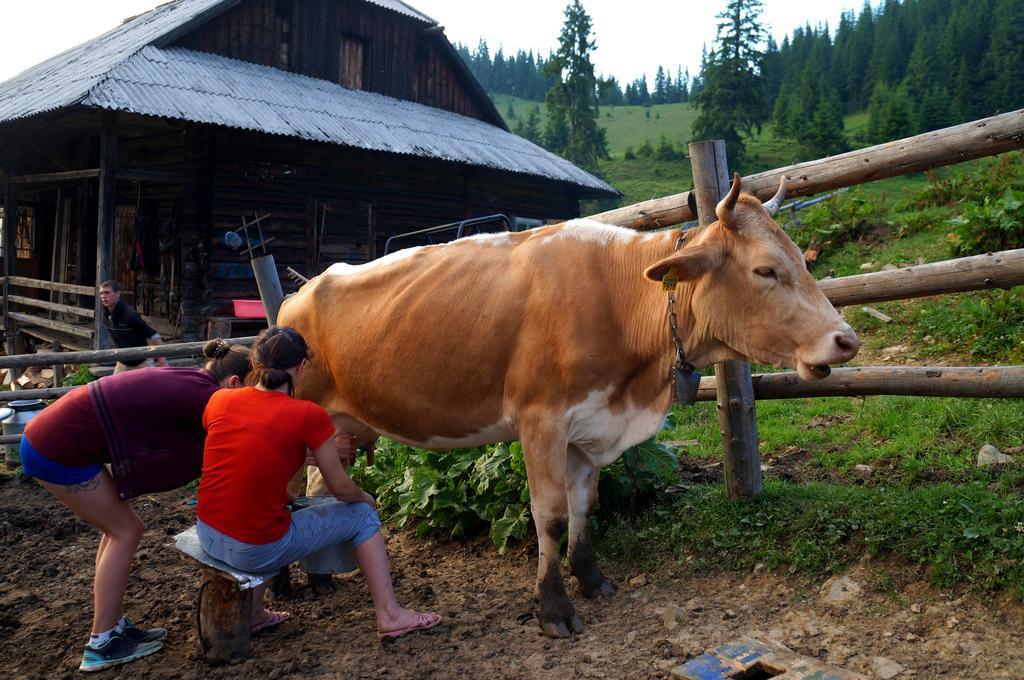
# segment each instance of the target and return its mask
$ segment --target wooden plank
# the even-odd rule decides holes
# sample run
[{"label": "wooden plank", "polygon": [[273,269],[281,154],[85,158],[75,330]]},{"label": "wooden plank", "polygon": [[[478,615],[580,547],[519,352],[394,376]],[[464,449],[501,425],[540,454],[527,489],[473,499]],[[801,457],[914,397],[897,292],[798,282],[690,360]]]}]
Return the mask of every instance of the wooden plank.
[{"label": "wooden plank", "polygon": [[98,177],[100,173],[100,169],[90,169],[36,174],[15,176],[11,178],[11,182],[15,184],[27,184],[50,183],[67,182]]},{"label": "wooden plank", "polygon": [[[17,186],[9,181],[5,181],[3,232],[3,270],[4,278],[2,310],[6,341],[5,351],[9,354],[14,354],[14,335],[8,332],[11,326],[9,315],[9,297],[11,281],[15,272],[15,250],[14,246],[17,217]],[[15,171],[15,141],[7,136],[5,147],[5,170],[9,176]]]},{"label": "wooden plank", "polygon": [[[743,190],[766,200],[775,194],[782,174],[790,179],[787,192],[790,197],[802,196],[958,163],[1024,147],[1024,109],[1014,111],[955,126],[838,155],[767,171],[743,178]],[[694,219],[690,206],[690,191],[642,202],[590,216],[596,221],[639,229],[653,229],[675,225]]]},{"label": "wooden plank", "polygon": [[[714,369],[717,382],[717,409],[724,455],[723,466],[726,490],[729,498],[736,499],[758,495],[763,491],[754,396],[749,363],[739,361],[717,362]],[[689,148],[694,180],[694,193],[701,224],[710,224],[716,220],[715,208],[720,200],[730,189],[725,143],[721,139],[717,141],[690,143]]]},{"label": "wooden plank", "polygon": [[1014,249],[879,272],[875,272],[819,281],[819,286],[836,307],[983,289],[1005,289],[1024,284],[1024,249]]},{"label": "wooden plank", "polygon": [[30,325],[35,325],[84,338],[92,338],[94,331],[90,328],[86,328],[78,327],[68,323],[43,318],[20,312],[9,311],[8,315],[10,319]]},{"label": "wooden plank", "polygon": [[[877,395],[892,395],[930,397],[984,398],[1024,398],[1024,366],[962,367],[928,366],[876,366],[872,367],[843,367],[833,369],[829,377],[821,380],[805,382],[793,371],[753,375],[752,382],[756,400],[822,397],[843,397]],[[697,401],[710,401],[716,399],[717,381],[715,377],[706,377],[701,380]]]},{"label": "wooden plank", "polygon": [[96,295],[96,290],[94,287],[39,280],[26,277],[13,276],[8,278],[9,282],[11,286],[22,287],[44,290],[91,296]]},{"label": "wooden plank", "polygon": [[[114,222],[115,215],[117,160],[117,112],[103,112],[103,127],[100,142],[100,165],[95,284],[97,288],[101,283],[110,279],[112,270]],[[95,349],[102,349],[109,346],[110,340],[104,325],[102,301],[97,293],[94,303],[95,332],[93,336]]]},{"label": "wooden plank", "polygon": [[73,314],[92,319],[95,313],[93,309],[89,309],[45,301],[40,300],[17,295],[8,295],[9,301],[22,305],[58,312]]},{"label": "wooden plank", "polygon": [[[116,361],[133,361],[151,358],[175,358],[200,356],[207,341],[184,343],[167,343],[157,346],[78,351],[71,352],[20,354],[0,356],[0,368],[44,367],[60,363],[71,365],[83,363],[112,363]],[[225,339],[231,345],[251,345],[256,341],[256,336]]]}]

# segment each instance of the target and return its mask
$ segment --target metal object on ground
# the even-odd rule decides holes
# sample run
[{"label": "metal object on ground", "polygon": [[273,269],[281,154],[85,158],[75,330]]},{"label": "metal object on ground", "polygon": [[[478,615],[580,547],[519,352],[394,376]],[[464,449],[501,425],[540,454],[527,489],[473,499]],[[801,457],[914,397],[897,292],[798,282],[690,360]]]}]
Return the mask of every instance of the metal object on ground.
[{"label": "metal object on ground", "polygon": [[[8,408],[3,410],[12,412],[7,418],[3,419],[2,430],[4,436],[20,435],[24,430],[26,424],[40,411],[45,407],[45,403],[40,399],[22,399],[8,402]],[[19,444],[9,444],[5,446],[4,460],[9,467],[17,467],[20,463]]]},{"label": "metal object on ground", "polygon": [[759,680],[771,678],[778,680],[867,680],[865,675],[831,666],[816,659],[800,655],[779,644],[762,642],[751,638],[742,638],[721,646],[674,669],[671,676],[677,680]]}]

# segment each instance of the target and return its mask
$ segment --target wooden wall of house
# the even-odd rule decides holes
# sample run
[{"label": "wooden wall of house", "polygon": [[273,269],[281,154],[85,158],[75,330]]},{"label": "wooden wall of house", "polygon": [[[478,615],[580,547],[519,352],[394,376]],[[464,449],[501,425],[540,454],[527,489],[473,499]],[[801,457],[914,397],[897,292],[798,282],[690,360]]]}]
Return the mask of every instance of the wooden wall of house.
[{"label": "wooden wall of house", "polygon": [[177,41],[176,45],[291,71],[404,100],[417,102],[494,123],[453,60],[459,57],[441,41],[447,40],[441,35],[426,36],[423,32],[429,25],[414,19],[359,0],[247,0]]},{"label": "wooden wall of house", "polygon": [[[224,234],[241,226],[242,220],[270,214],[260,225],[277,264],[286,292],[298,288],[285,274],[288,266],[309,277],[337,262],[362,263],[382,255],[388,236],[492,213],[542,219],[560,219],[578,216],[578,201],[572,188],[537,178],[400,155],[378,153],[223,128],[124,116],[119,120],[118,167],[177,173],[182,182],[118,181],[112,274],[127,287],[127,301],[187,341],[202,338],[208,316],[231,315],[231,299],[259,297],[248,256],[224,247]],[[91,178],[19,191],[19,203],[36,211],[39,249],[33,262],[19,263],[18,274],[50,280],[54,235],[61,233],[67,267],[51,278],[84,285],[95,284],[97,205],[96,179]],[[98,167],[96,129],[74,122],[79,134],[47,141],[47,125],[19,130],[26,149],[20,172],[48,172]],[[149,261],[142,269],[132,256],[136,241],[150,239]],[[50,148],[54,157],[68,157],[66,167],[39,157],[37,148]],[[402,241],[401,248],[429,242],[422,239]]]},{"label": "wooden wall of house", "polygon": [[[217,313],[229,313],[231,299],[258,297],[248,258],[223,246],[225,233],[241,226],[243,220],[269,215],[260,225],[278,266],[286,293],[298,287],[284,274],[289,266],[306,276],[315,275],[334,262],[362,263],[382,255],[388,236],[498,212],[546,220],[578,216],[578,202],[571,190],[539,179],[402,156],[382,154],[221,129],[215,132],[210,148],[210,244],[208,262],[210,277],[209,297],[204,303]],[[418,242],[403,241],[403,248]],[[257,241],[255,228],[249,236]]]}]

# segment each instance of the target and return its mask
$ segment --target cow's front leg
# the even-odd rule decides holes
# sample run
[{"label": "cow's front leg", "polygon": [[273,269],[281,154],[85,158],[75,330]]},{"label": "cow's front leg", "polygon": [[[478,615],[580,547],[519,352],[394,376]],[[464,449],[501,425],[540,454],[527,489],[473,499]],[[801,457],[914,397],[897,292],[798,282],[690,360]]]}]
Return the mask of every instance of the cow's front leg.
[{"label": "cow's front leg", "polygon": [[596,563],[596,558],[589,535],[588,524],[589,517],[596,503],[598,493],[599,469],[593,466],[583,453],[571,445],[568,449],[567,464],[567,491],[569,514],[569,537],[568,554],[571,573],[577,578],[584,597],[593,598],[613,596],[617,590],[616,586],[607,579]]},{"label": "cow's front leg", "polygon": [[531,426],[521,425],[520,435],[523,446],[531,498],[531,508],[537,531],[539,551],[536,596],[539,607],[538,616],[542,630],[550,637],[566,637],[583,631],[583,625],[567,595],[560,567],[559,544],[568,524],[565,485],[566,459],[566,441],[564,429],[561,425],[544,420]]}]

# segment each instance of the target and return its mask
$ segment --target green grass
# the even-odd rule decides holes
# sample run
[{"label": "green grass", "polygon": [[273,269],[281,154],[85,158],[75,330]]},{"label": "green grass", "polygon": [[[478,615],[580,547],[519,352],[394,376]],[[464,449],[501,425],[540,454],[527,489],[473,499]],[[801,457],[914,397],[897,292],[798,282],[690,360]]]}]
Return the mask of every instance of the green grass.
[{"label": "green grass", "polygon": [[[887,396],[871,396],[862,398],[834,398],[758,401],[756,406],[761,455],[768,463],[797,451],[807,452],[807,476],[830,476],[830,470],[840,474],[859,464],[873,465],[886,472],[890,483],[909,486],[930,481],[937,475],[945,479],[970,481],[980,474],[975,466],[975,455],[983,444],[990,443],[1002,448],[1024,444],[1024,400],[920,398]],[[670,426],[657,437],[662,441],[695,440],[697,444],[679,448],[682,457],[717,459],[721,457],[721,443],[715,406],[711,403],[702,403],[691,407],[675,407],[669,417]]]},{"label": "green grass", "polygon": [[670,560],[680,572],[720,571],[724,569],[748,570],[759,562],[771,569],[787,566],[793,573],[820,574],[837,571],[865,555],[878,559],[894,557],[919,569],[943,588],[966,584],[981,591],[1006,590],[1024,600],[1024,499],[993,492],[980,484],[941,484],[911,489],[892,487],[866,488],[832,484],[768,482],[761,497],[741,502],[729,501],[720,486],[698,486],[668,497],[636,524],[620,520],[605,527],[598,541],[599,552],[617,561],[647,567]]}]

